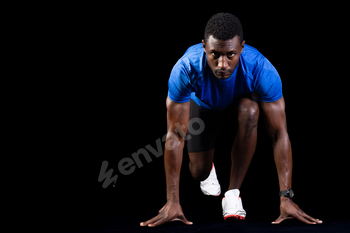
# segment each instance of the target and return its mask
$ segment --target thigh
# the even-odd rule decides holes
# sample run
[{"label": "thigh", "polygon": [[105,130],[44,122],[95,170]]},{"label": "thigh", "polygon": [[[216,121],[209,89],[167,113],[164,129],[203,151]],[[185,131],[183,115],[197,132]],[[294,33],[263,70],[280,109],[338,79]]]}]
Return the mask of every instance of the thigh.
[{"label": "thigh", "polygon": [[[194,134],[188,129],[187,136],[188,140],[186,141],[187,145],[188,152],[191,153],[209,151],[215,148],[216,139],[219,133],[224,113],[220,111],[215,111],[206,109],[199,106],[191,99],[190,108],[190,120],[194,118],[199,118],[205,124],[201,126],[204,130],[198,134]],[[197,126],[193,125],[190,127],[194,128]]]},{"label": "thigh", "polygon": [[212,167],[213,160],[215,151],[215,149],[211,149],[211,150],[199,152],[195,152],[189,153],[190,165],[192,169],[190,170],[201,171],[199,172],[209,173]]},{"label": "thigh", "polygon": [[232,110],[236,113],[238,113],[241,106],[245,105],[249,103],[252,103],[253,105],[258,104],[259,106],[260,100],[260,95],[256,93],[250,93],[248,94],[244,94],[237,96],[235,100],[231,106],[231,112]]}]

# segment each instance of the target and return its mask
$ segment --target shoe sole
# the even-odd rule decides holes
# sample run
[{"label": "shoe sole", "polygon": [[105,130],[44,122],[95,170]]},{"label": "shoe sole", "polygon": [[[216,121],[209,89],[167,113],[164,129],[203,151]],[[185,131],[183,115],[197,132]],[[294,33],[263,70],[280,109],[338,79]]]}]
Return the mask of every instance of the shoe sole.
[{"label": "shoe sole", "polygon": [[224,218],[224,220],[245,220],[245,217],[238,215],[226,215]]},{"label": "shoe sole", "polygon": [[201,190],[204,195],[211,196],[220,196],[221,194],[221,192],[217,194],[211,194],[205,191]]},{"label": "shoe sole", "polygon": [[[242,214],[246,215],[246,212],[244,211],[239,211],[241,210],[237,211],[236,212],[236,214],[230,214],[224,215],[224,220],[245,220],[245,216],[239,215],[237,213],[242,213]],[[225,197],[224,198],[223,196],[222,201],[224,201]],[[241,199],[241,197],[238,198]]]}]

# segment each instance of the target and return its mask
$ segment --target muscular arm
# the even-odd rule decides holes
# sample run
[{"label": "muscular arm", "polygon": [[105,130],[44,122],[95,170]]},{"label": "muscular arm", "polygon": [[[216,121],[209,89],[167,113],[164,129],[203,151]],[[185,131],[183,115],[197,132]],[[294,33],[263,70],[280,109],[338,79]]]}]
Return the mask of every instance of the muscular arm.
[{"label": "muscular arm", "polygon": [[[275,161],[278,174],[280,191],[282,191],[292,187],[292,153],[291,146],[288,134],[287,129],[284,98],[283,97],[279,100],[272,103],[262,102],[262,107],[265,114],[265,120],[269,135],[271,136],[273,144],[274,156]],[[280,207],[280,216],[272,223],[277,224],[281,222],[286,219],[295,218],[305,223],[311,224],[322,223],[322,221],[318,219],[315,219],[303,212],[291,199],[282,196],[280,199],[281,202]]]},{"label": "muscular arm", "polygon": [[166,178],[167,196],[167,201],[175,202],[179,203],[179,183],[180,173],[183,155],[184,141],[183,137],[186,135],[181,135],[175,132],[177,122],[181,125],[185,125],[184,133],[188,132],[187,131],[187,127],[189,119],[189,114],[190,102],[184,103],[177,103],[167,98],[166,104],[167,106],[167,135],[165,147],[164,162]]},{"label": "muscular arm", "polygon": [[283,97],[279,100],[272,103],[262,102],[262,107],[265,114],[265,120],[268,132],[272,140],[273,144],[274,157],[278,174],[280,191],[282,191],[292,187],[292,153],[291,146],[287,129],[284,98]]},{"label": "muscular arm", "polygon": [[[159,212],[159,214],[153,218],[145,222],[141,222],[140,225],[154,227],[163,224],[167,222],[179,220],[190,226],[192,223],[185,218],[179,200],[179,188],[180,174],[183,156],[184,140],[185,135],[187,132],[187,128],[189,120],[189,116],[190,102],[182,103],[177,103],[167,98],[166,104],[167,108],[167,133],[165,146],[164,161],[166,180],[167,198],[167,202]],[[176,131],[178,125],[178,127],[182,129]],[[183,125],[186,126],[185,128],[179,127]]]}]

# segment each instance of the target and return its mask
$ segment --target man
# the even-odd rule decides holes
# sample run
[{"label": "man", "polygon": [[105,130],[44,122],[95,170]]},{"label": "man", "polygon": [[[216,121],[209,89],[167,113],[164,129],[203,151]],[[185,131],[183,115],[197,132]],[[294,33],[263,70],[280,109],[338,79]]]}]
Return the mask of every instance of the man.
[{"label": "man", "polygon": [[[201,44],[194,45],[188,49],[184,55],[175,65],[170,75],[168,97],[166,101],[168,130],[164,157],[167,193],[167,202],[156,217],[140,224],[142,226],[156,226],[170,221],[179,220],[189,225],[193,223],[186,219],[179,202],[179,182],[184,146],[186,139],[190,161],[189,168],[194,179],[201,180],[200,187],[204,194],[217,196],[222,192],[217,180],[213,160],[215,149],[215,143],[221,124],[223,116],[227,109],[234,109],[238,115],[238,130],[231,153],[232,161],[229,188],[222,201],[223,215],[224,219],[245,219],[246,215],[240,196],[240,188],[256,148],[257,134],[257,127],[259,115],[259,101],[264,112],[268,132],[272,139],[275,161],[278,173],[280,192],[280,215],[273,223],[277,224],[286,219],[294,218],[309,224],[323,223],[320,219],[315,219],[304,213],[292,200],[293,195],[292,186],[292,152],[286,125],[285,106],[280,78],[275,68],[265,57],[254,48],[245,44],[241,23],[234,15],[226,13],[220,13],[211,17],[206,26],[204,39]],[[203,123],[204,129],[200,134],[191,132],[187,128],[190,119],[197,119]]]}]

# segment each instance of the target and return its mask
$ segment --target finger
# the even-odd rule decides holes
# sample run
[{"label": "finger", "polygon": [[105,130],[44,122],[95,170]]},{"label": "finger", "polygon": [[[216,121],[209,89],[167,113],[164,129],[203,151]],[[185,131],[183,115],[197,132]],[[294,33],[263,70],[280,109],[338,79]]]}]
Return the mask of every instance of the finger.
[{"label": "finger", "polygon": [[141,226],[146,226],[151,223],[153,222],[154,218],[151,219],[145,222],[141,222],[140,225]]},{"label": "finger", "polygon": [[163,218],[159,219],[159,220],[152,223],[148,224],[148,227],[155,227],[163,224],[169,221],[167,218]]},{"label": "finger", "polygon": [[181,220],[181,221],[187,225],[193,225],[193,222],[189,221],[187,219]]},{"label": "finger", "polygon": [[271,223],[274,224],[278,224],[287,219],[293,219],[295,218],[291,216],[289,217],[284,217],[281,215],[278,219]]},{"label": "finger", "polygon": [[307,224],[316,224],[316,222],[313,222],[308,220],[299,214],[297,212],[294,217],[300,221],[301,221]]},{"label": "finger", "polygon": [[274,224],[280,224],[284,219],[285,221],[285,216],[284,218],[281,214],[274,222],[271,223]]},{"label": "finger", "polygon": [[310,221],[320,224],[324,222],[320,221],[322,220],[316,219],[308,215],[304,212],[302,212],[301,216],[302,214],[302,216]]},{"label": "finger", "polygon": [[324,222],[322,220],[318,219],[316,219],[316,223],[318,224],[322,224]]},{"label": "finger", "polygon": [[173,221],[176,220],[182,221],[182,222],[187,225],[191,225],[194,223],[192,222],[187,220],[185,216],[183,215],[179,217],[173,220]]},{"label": "finger", "polygon": [[153,218],[145,222],[141,222],[140,225],[141,226],[148,226],[148,225],[153,223],[157,221],[161,218],[160,215],[158,215]]}]

